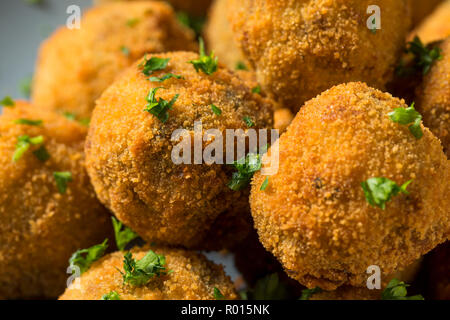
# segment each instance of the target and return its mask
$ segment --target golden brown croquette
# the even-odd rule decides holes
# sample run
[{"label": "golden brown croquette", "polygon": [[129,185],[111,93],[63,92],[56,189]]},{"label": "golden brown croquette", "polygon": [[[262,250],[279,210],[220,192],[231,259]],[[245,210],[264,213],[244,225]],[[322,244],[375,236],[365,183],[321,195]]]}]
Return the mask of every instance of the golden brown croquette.
[{"label": "golden brown croquette", "polygon": [[[4,108],[0,120],[0,159],[1,163],[0,178],[0,297],[7,299],[42,298],[55,298],[63,292],[66,285],[68,260],[72,253],[78,249],[88,247],[103,241],[111,233],[109,216],[96,197],[85,168],[85,163],[83,149],[87,128],[56,114],[43,111],[18,100],[13,108]],[[43,142],[33,145],[14,161],[13,156],[19,148],[18,138],[27,135],[30,139],[42,136]],[[67,183],[65,194],[59,191],[54,172],[70,172],[72,180]],[[16,121],[26,122],[25,120],[42,121],[39,125],[19,124]],[[49,156],[45,155],[44,147]]]},{"label": "golden brown croquette", "polygon": [[[123,262],[125,253],[116,252],[106,256],[93,264],[81,277],[79,287],[70,286],[60,298],[60,300],[101,300],[103,295],[114,291],[118,294],[121,300],[215,300],[214,288],[218,289],[225,299],[238,299],[230,278],[225,275],[222,266],[216,265],[208,260],[201,254],[180,249],[171,249],[155,247],[149,248],[157,254],[165,256],[167,275],[155,276],[145,285],[139,287],[128,284],[124,284],[122,275],[119,271],[124,272]],[[133,251],[133,258],[137,260],[143,258],[148,250],[140,249]]]},{"label": "golden brown croquette", "polygon": [[[308,100],[334,85],[351,81],[363,81],[372,86],[383,89],[388,81],[392,78],[395,65],[402,51],[410,24],[410,4],[408,0],[303,0],[299,1],[287,0],[230,0],[229,12],[231,16],[231,24],[236,38],[245,56],[257,74],[258,82],[281,103],[295,112]],[[378,5],[381,10],[381,29],[375,31],[367,27],[367,21],[371,15],[366,13],[369,5]]]},{"label": "golden brown croquette", "polygon": [[435,62],[428,74],[424,76],[422,83],[417,89],[415,101],[418,109],[424,117],[424,124],[439,138],[448,157],[450,157],[450,36],[439,45],[441,50],[442,59]]},{"label": "golden brown croquette", "polygon": [[294,117],[290,109],[286,108],[282,108],[277,110],[274,112],[274,128],[279,130],[281,134],[282,133],[285,132],[287,128],[292,121]]},{"label": "golden brown croquette", "polygon": [[412,32],[409,38],[412,39],[417,36],[426,44],[433,42],[442,40],[450,36],[450,1],[446,0],[441,4]]},{"label": "golden brown croquette", "polygon": [[412,6],[412,18],[413,26],[417,26],[420,23],[431,14],[436,7],[443,1],[441,0],[411,0]]},{"label": "golden brown croquette", "polygon": [[[171,141],[171,137],[176,129],[187,129],[189,142],[194,135],[194,122],[202,122],[202,133],[215,128],[225,136],[225,129],[246,129],[245,117],[249,117],[254,124],[253,129],[272,127],[273,102],[253,92],[237,74],[220,66],[211,76],[198,71],[188,62],[199,58],[197,54],[185,52],[175,52],[147,57],[135,64],[102,95],[94,112],[86,145],[87,167],[99,199],[123,222],[134,230],[147,241],[196,248],[222,247],[223,228],[216,224],[219,218],[228,223],[233,216],[238,221],[249,221],[244,215],[248,214],[248,190],[232,191],[227,185],[234,170],[231,166],[218,164],[173,164],[172,149],[179,144],[179,140]],[[149,94],[155,87],[163,87],[156,92],[155,99],[169,101],[178,95],[173,107],[167,112],[168,118],[165,123],[145,110]],[[152,82],[143,73],[140,65],[151,58],[170,59],[165,70],[154,72],[153,77],[160,77],[170,73],[184,78],[180,79],[171,78],[162,83]],[[229,237],[228,247],[242,240],[237,232]],[[220,110],[220,115],[216,113],[211,105]],[[202,151],[211,143],[205,141]],[[247,222],[244,229],[249,230],[251,226]],[[234,230],[229,224],[225,229]],[[248,231],[242,233],[244,237]]]},{"label": "golden brown croquette", "polygon": [[74,113],[81,118],[89,118],[95,105],[95,101],[121,71],[148,52],[162,52],[174,50],[196,50],[193,33],[180,25],[176,20],[173,10],[167,5],[161,2],[142,2],[122,3],[118,2],[95,7],[87,12],[82,19],[80,30],[70,30],[65,27],[61,28],[44,43],[40,51],[33,83],[32,100],[36,106],[48,109]]},{"label": "golden brown croquette", "polygon": [[[373,89],[362,83],[350,83],[333,87],[305,104],[279,141],[279,170],[275,175],[268,177],[269,183],[264,192],[259,189],[266,177],[258,173],[253,179],[250,199],[252,214],[260,239],[264,246],[276,256],[290,276],[310,288],[318,286],[325,290],[333,290],[342,285],[360,286],[367,279],[366,269],[371,265],[378,265],[385,274],[392,273],[410,264],[450,236],[450,200],[447,195],[450,191],[450,164],[442,150],[439,140],[426,128],[421,125],[424,137],[417,139],[406,126],[393,122],[388,115],[396,108],[406,108],[404,101],[394,98],[389,94]],[[399,194],[386,203],[385,209],[368,204],[361,184],[372,178],[385,178],[395,182],[399,186],[411,180],[407,188],[408,194]]]}]

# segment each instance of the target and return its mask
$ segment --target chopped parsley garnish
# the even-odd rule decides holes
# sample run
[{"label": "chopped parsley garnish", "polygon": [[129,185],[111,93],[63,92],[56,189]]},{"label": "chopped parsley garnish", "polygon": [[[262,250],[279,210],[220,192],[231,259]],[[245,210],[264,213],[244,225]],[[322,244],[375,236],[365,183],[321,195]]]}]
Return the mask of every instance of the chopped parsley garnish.
[{"label": "chopped parsley garnish", "polygon": [[148,60],[145,56],[144,58],[144,62],[143,62],[138,66],[142,68],[143,75],[150,76],[154,71],[158,71],[163,70],[167,67],[168,63],[170,60],[170,58],[164,59],[165,58],[152,57]]},{"label": "chopped parsley garnish", "polygon": [[50,157],[50,155],[44,145],[43,144],[40,148],[32,152],[41,162],[43,162],[47,161]]},{"label": "chopped parsley garnish", "polygon": [[386,202],[390,201],[391,197],[398,195],[400,192],[407,195],[410,193],[406,189],[412,180],[405,183],[401,186],[399,186],[393,181],[389,179],[382,177],[377,178],[371,178],[366,181],[361,183],[367,202],[372,206],[377,206],[384,210],[386,206]]},{"label": "chopped parsley garnish", "polygon": [[245,64],[241,61],[238,61],[236,64],[236,70],[247,70],[247,68]]},{"label": "chopped parsley garnish", "polygon": [[215,114],[219,116],[222,114],[222,110],[213,104],[211,104],[211,108],[214,113]]},{"label": "chopped parsley garnish", "polygon": [[17,142],[15,151],[12,158],[13,162],[17,162],[30,147],[32,145],[38,145],[43,144],[44,140],[43,136],[38,136],[31,138],[27,135],[23,135],[18,137],[18,142]]},{"label": "chopped parsley garnish", "polygon": [[[75,113],[68,112],[64,112],[63,115],[66,119],[73,121],[76,121],[76,117],[77,117]],[[85,126],[89,126],[90,120],[89,118],[83,118],[78,121],[81,125]]]},{"label": "chopped parsley garnish", "polygon": [[197,72],[201,71],[207,75],[210,75],[217,71],[218,67],[218,58],[214,56],[214,55],[213,51],[209,56],[205,54],[205,50],[203,38],[199,38],[200,51],[200,55],[199,59],[189,61],[194,67]]},{"label": "chopped parsley garnish", "polygon": [[108,239],[106,239],[100,244],[98,244],[86,249],[82,249],[77,251],[73,253],[69,260],[69,266],[74,274],[77,267],[79,268],[81,274],[88,270],[91,265],[103,256],[105,252],[108,247]]},{"label": "chopped parsley garnish", "polygon": [[407,288],[409,285],[397,279],[392,279],[389,283],[386,288],[382,293],[382,295],[381,299],[384,300],[424,300],[423,296],[422,295],[418,295],[407,297]]},{"label": "chopped parsley garnish", "polygon": [[119,250],[121,251],[125,250],[126,246],[133,240],[139,237],[136,233],[129,228],[125,226],[119,221],[116,218],[112,217],[113,228],[114,230],[116,243]]},{"label": "chopped parsley garnish", "polygon": [[121,49],[122,54],[126,56],[127,58],[130,54],[130,51],[128,47],[124,46],[121,46],[120,51]]},{"label": "chopped parsley garnish", "polygon": [[141,286],[147,284],[152,277],[156,276],[165,275],[167,274],[165,266],[166,262],[165,260],[165,256],[156,254],[151,249],[143,258],[137,261],[133,258],[131,252],[127,252],[124,256],[123,266],[124,268],[124,272],[120,271],[123,277],[123,283],[135,286]]},{"label": "chopped parsley garnish", "polygon": [[261,94],[261,89],[260,85],[258,85],[252,89],[252,93],[259,94]]},{"label": "chopped parsley garnish", "polygon": [[251,180],[254,174],[261,169],[262,165],[261,160],[259,155],[254,153],[249,153],[245,158],[245,160],[241,159],[239,161],[235,161],[233,165],[238,171],[233,173],[231,181],[227,185],[231,190],[237,191],[241,190],[247,187]]},{"label": "chopped parsley garnish", "polygon": [[14,101],[10,96],[8,96],[4,97],[0,102],[0,105],[6,107],[13,107],[15,106],[15,102]]},{"label": "chopped parsley garnish", "polygon": [[403,60],[397,68],[396,73],[401,76],[405,76],[417,73],[421,73],[425,75],[429,72],[434,62],[442,59],[442,50],[438,46],[428,45],[424,45],[420,39],[417,35],[413,40],[414,41],[409,42],[405,53],[411,53],[413,57],[412,66],[405,66]]},{"label": "chopped parsley garnish", "polygon": [[302,290],[302,292],[301,296],[299,300],[309,300],[314,294],[322,292],[322,289],[318,287],[317,287],[310,289],[306,289]]},{"label": "chopped parsley garnish", "polygon": [[120,295],[115,291],[110,291],[109,293],[105,294],[101,297],[101,300],[120,300]]},{"label": "chopped parsley garnish", "polygon": [[243,120],[247,126],[248,127],[250,128],[254,126],[255,124],[251,118],[247,116],[246,115],[243,119]]},{"label": "chopped parsley garnish", "polygon": [[15,122],[13,123],[23,125],[37,126],[41,126],[43,122],[42,120],[38,120],[22,119],[18,119],[13,121]]},{"label": "chopped parsley garnish", "polygon": [[206,19],[203,17],[198,17],[192,16],[187,13],[183,11],[178,11],[177,14],[177,18],[180,23],[185,26],[193,30],[195,33],[197,37],[201,35]]},{"label": "chopped parsley garnish", "polygon": [[402,125],[408,125],[409,131],[413,134],[416,139],[421,139],[423,135],[423,132],[421,128],[422,115],[414,109],[414,103],[412,103],[410,107],[406,108],[395,108],[394,111],[389,113],[389,117],[393,122],[398,123]]},{"label": "chopped parsley garnish", "polygon": [[31,94],[31,88],[32,80],[32,76],[31,76],[24,78],[20,83],[20,90],[22,94],[25,98],[29,98]]},{"label": "chopped parsley garnish", "polygon": [[128,19],[126,23],[127,26],[129,27],[133,27],[139,23],[141,21],[137,18],[130,18],[132,19]]},{"label": "chopped parsley garnish", "polygon": [[71,172],[66,171],[64,172],[53,172],[53,176],[54,176],[56,182],[57,188],[60,194],[65,194],[67,190],[67,186],[68,182],[72,181],[72,176]]},{"label": "chopped parsley garnish", "polygon": [[154,82],[163,82],[167,80],[172,78],[179,79],[184,79],[183,76],[176,75],[171,73],[167,73],[169,74],[166,74],[162,77],[151,77],[150,76],[149,81]]},{"label": "chopped parsley garnish", "polygon": [[224,300],[225,297],[224,296],[218,288],[214,287],[214,293],[213,291],[214,297],[214,299],[217,300]]},{"label": "chopped parsley garnish", "polygon": [[149,93],[148,97],[146,98],[148,103],[143,111],[146,111],[158,118],[161,122],[165,123],[168,119],[169,115],[168,111],[172,108],[177,99],[178,99],[179,95],[177,94],[173,97],[171,101],[167,101],[161,98],[160,97],[158,101],[155,97],[156,91],[161,88],[152,88]]},{"label": "chopped parsley garnish", "polygon": [[270,178],[266,177],[260,188],[261,191],[265,191],[269,183],[269,179]]},{"label": "chopped parsley garnish", "polygon": [[289,291],[286,285],[280,281],[277,273],[273,273],[257,281],[254,288],[240,296],[244,299],[253,300],[282,300],[289,299],[290,297]]}]

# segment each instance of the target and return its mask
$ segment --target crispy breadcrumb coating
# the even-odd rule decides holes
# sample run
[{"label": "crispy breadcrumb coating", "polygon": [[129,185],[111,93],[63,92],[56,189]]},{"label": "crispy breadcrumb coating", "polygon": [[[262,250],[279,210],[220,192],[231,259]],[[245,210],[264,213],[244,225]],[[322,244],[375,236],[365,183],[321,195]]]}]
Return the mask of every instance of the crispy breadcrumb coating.
[{"label": "crispy breadcrumb coating", "polygon": [[[406,126],[392,122],[387,114],[395,108],[406,108],[404,101],[394,98],[390,95],[371,88],[362,83],[350,83],[334,87],[306,103],[279,141],[280,166],[277,174],[269,177],[269,183],[265,191],[260,191],[260,186],[266,178],[258,173],[253,180],[250,200],[252,213],[260,239],[264,246],[278,258],[289,275],[310,288],[318,286],[325,290],[333,290],[342,285],[360,286],[367,279],[366,270],[369,265],[378,265],[384,273],[392,273],[410,264],[450,236],[450,164],[442,150],[439,140],[426,128],[421,125],[424,135],[420,140],[416,139]],[[412,179],[408,189],[409,195],[402,194],[392,198],[386,205],[385,210],[371,206],[366,200],[361,183],[373,177],[386,177],[400,185]]]},{"label": "crispy breadcrumb coating", "polygon": [[209,16],[207,24],[205,27],[205,39],[208,45],[209,49],[215,52],[219,58],[220,62],[226,65],[229,69],[234,70],[239,69],[245,66],[246,69],[250,68],[250,64],[245,59],[236,41],[228,19],[228,9],[230,5],[229,0],[216,0],[213,4],[209,12]]},{"label": "crispy breadcrumb coating", "polygon": [[442,59],[435,62],[430,71],[423,79],[422,84],[417,88],[415,101],[418,109],[424,117],[424,124],[439,138],[448,157],[450,157],[450,37],[440,44]]},{"label": "crispy breadcrumb coating", "polygon": [[87,12],[82,19],[80,29],[69,30],[65,27],[61,28],[42,45],[33,82],[32,99],[36,106],[48,109],[71,112],[82,118],[89,118],[95,105],[95,101],[101,94],[113,81],[117,75],[146,53],[171,51],[172,50],[196,50],[196,46],[193,33],[180,25],[176,20],[173,10],[168,5],[161,2],[140,2],[124,3],[118,2],[95,7]]},{"label": "crispy breadcrumb coating", "polygon": [[[191,248],[221,248],[241,241],[250,230],[248,202],[248,190],[232,191],[227,185],[235,168],[228,165],[184,164],[176,165],[172,160],[172,150],[180,140],[170,141],[174,130],[185,128],[193,138],[194,122],[201,121],[203,132],[215,128],[225,136],[225,129],[248,129],[243,118],[250,117],[255,124],[252,129],[272,127],[273,101],[254,93],[237,74],[220,66],[216,72],[209,76],[195,70],[188,61],[199,59],[197,54],[185,52],[175,52],[146,57],[170,58],[169,64],[164,70],[156,72],[151,76],[159,77],[170,72],[185,79],[170,79],[162,83],[150,82],[139,66],[144,61],[138,61],[100,97],[94,112],[86,145],[87,167],[99,199],[114,212],[118,218],[148,241],[164,244],[180,245]],[[156,97],[169,101],[179,95],[172,109],[168,111],[169,117],[165,123],[144,110],[147,104],[146,99],[151,89],[156,87],[164,87],[157,91]],[[238,228],[229,221],[234,217],[241,222],[247,221],[243,227],[245,231],[228,235],[229,242],[223,241],[223,231]],[[211,107],[212,103],[221,111],[221,115],[215,114]],[[217,223],[223,219],[227,226]],[[209,143],[205,142],[202,149]]]},{"label": "crispy breadcrumb coating", "polygon": [[442,40],[450,36],[450,1],[446,0],[441,4],[412,32],[409,38],[412,39],[417,36],[425,43],[429,43]]},{"label": "crispy breadcrumb coating", "polygon": [[[116,252],[106,256],[93,264],[90,269],[83,274],[80,279],[80,289],[73,286],[69,287],[59,299],[64,300],[100,300],[102,296],[112,291],[118,292],[121,300],[215,300],[214,288],[218,289],[227,300],[238,299],[230,278],[225,275],[222,266],[216,265],[208,260],[201,254],[180,249],[171,249],[156,247],[147,247],[157,254],[166,256],[166,269],[172,271],[166,275],[156,276],[150,279],[149,283],[141,287],[124,284],[122,275],[119,271],[124,272],[123,268],[124,252]],[[143,249],[132,250],[134,259],[142,259],[148,251]]]},{"label": "crispy breadcrumb coating", "polygon": [[[59,115],[42,111],[22,101],[16,101],[14,108],[4,108],[0,121],[0,297],[7,299],[40,298],[55,298],[63,292],[66,284],[68,260],[72,253],[78,249],[89,247],[102,241],[109,235],[111,230],[109,216],[96,197],[85,169],[83,149],[87,128],[74,121],[70,121]],[[32,146],[14,163],[12,159],[18,139],[21,135],[27,135],[31,138],[42,135],[44,139],[43,144],[51,157],[44,163],[33,154],[41,146]],[[72,175],[72,181],[68,183],[66,193],[62,194],[58,191],[53,172],[69,171]],[[43,120],[42,126],[34,126],[13,123],[17,119]]]},{"label": "crispy breadcrumb coating", "polygon": [[[268,93],[273,93],[277,100],[295,112],[308,100],[334,85],[351,81],[363,81],[372,86],[383,89],[388,81],[392,78],[395,65],[402,51],[410,24],[410,4],[408,0],[304,0],[300,1],[286,0],[231,0],[229,11],[233,30],[245,57],[256,71],[258,80]],[[381,29],[375,32],[367,27],[367,21],[371,15],[366,13],[368,5],[378,5],[381,9]]]},{"label": "crispy breadcrumb coating", "polygon": [[274,112],[274,128],[279,130],[280,134],[286,131],[287,128],[294,118],[294,116],[290,110],[291,109],[284,108],[280,109],[279,109]]}]

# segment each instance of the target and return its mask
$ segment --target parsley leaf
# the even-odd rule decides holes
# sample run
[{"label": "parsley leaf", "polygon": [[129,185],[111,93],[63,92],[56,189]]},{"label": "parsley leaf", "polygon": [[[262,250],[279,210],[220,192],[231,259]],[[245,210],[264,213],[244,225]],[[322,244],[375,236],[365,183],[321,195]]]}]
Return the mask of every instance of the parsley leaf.
[{"label": "parsley leaf", "polygon": [[238,70],[247,70],[247,68],[245,64],[241,61],[238,61],[236,64],[236,65],[235,69]]},{"label": "parsley leaf", "polygon": [[[125,226],[119,221],[115,218],[111,216],[113,225],[115,236],[117,246],[120,251],[123,251],[129,242],[139,237],[136,233],[129,228]],[[123,231],[122,229],[123,226]]]},{"label": "parsley leaf", "polygon": [[261,89],[260,85],[258,85],[252,89],[252,93],[259,94],[261,94]]},{"label": "parsley leaf", "polygon": [[270,178],[266,177],[260,188],[261,191],[265,191],[269,183],[269,179]]},{"label": "parsley leaf", "polygon": [[222,113],[221,109],[216,106],[213,104],[211,104],[211,108],[214,113],[215,114],[219,116],[222,114]]},{"label": "parsley leaf", "polygon": [[218,288],[214,287],[214,299],[217,300],[224,300],[225,297],[224,296],[220,291]]},{"label": "parsley leaf", "polygon": [[22,119],[18,119],[13,121],[15,122],[13,123],[18,124],[24,125],[37,126],[41,126],[43,122],[42,120],[38,120]]},{"label": "parsley leaf", "polygon": [[382,177],[376,178],[371,178],[366,181],[361,183],[367,202],[372,206],[377,206],[384,210],[386,202],[390,201],[392,197],[397,195],[401,192],[407,195],[409,194],[406,189],[413,180],[408,181],[401,186],[399,186],[393,181],[389,179]]},{"label": "parsley leaf", "polygon": [[69,266],[74,274],[77,266],[79,269],[81,274],[88,270],[92,264],[103,256],[105,252],[108,247],[108,239],[106,239],[100,244],[98,244],[86,249],[82,249],[77,251],[73,253],[69,260]]},{"label": "parsley leaf", "polygon": [[248,127],[250,128],[254,126],[255,124],[251,118],[247,116],[246,115],[243,119],[243,120],[247,126]]},{"label": "parsley leaf", "polygon": [[237,161],[235,161],[233,165],[238,171],[233,173],[231,181],[227,185],[231,190],[238,191],[243,189],[248,186],[254,174],[261,169],[262,165],[260,157],[258,154],[250,153],[245,157],[245,160],[241,159]]},{"label": "parsley leaf", "polygon": [[322,289],[318,287],[317,287],[310,289],[306,289],[302,290],[302,292],[301,296],[299,300],[309,300],[314,294],[322,292]]},{"label": "parsley leaf", "polygon": [[10,96],[8,96],[4,97],[0,102],[0,105],[6,107],[13,107],[15,106],[15,102],[14,101]]},{"label": "parsley leaf", "polygon": [[247,297],[251,300],[283,300],[288,299],[290,295],[287,287],[284,283],[280,282],[279,277],[277,273],[273,273],[261,279],[256,282],[255,287],[247,292]]},{"label": "parsley leaf", "polygon": [[402,125],[409,125],[408,128],[413,135],[417,139],[421,139],[423,136],[423,132],[420,125],[422,120],[422,115],[414,109],[414,103],[412,103],[410,107],[406,108],[395,108],[394,111],[389,113],[389,117],[393,122],[398,123]]},{"label": "parsley leaf", "polygon": [[17,162],[30,147],[32,145],[37,145],[41,144],[45,141],[44,140],[43,136],[38,136],[31,138],[27,135],[23,135],[18,137],[18,142],[17,142],[15,151],[12,158],[13,162]]},{"label": "parsley leaf", "polygon": [[177,94],[173,97],[171,101],[167,101],[161,98],[160,97],[158,101],[155,97],[156,92],[161,88],[152,88],[149,93],[148,97],[146,98],[148,103],[143,111],[146,111],[157,117],[160,121],[164,123],[168,120],[169,116],[168,112],[173,106],[177,99],[178,99],[179,95]]},{"label": "parsley leaf", "polygon": [[397,279],[392,279],[389,283],[386,288],[382,293],[382,300],[424,300],[423,296],[419,295],[418,295],[407,297],[407,288],[409,285]]},{"label": "parsley leaf", "polygon": [[130,54],[130,51],[128,47],[124,46],[121,46],[120,51],[121,49],[122,54],[126,56],[127,58]]},{"label": "parsley leaf", "polygon": [[67,189],[67,186],[68,182],[72,181],[72,176],[71,172],[65,171],[67,172],[53,172],[54,177],[56,182],[57,187],[60,194],[65,194]]},{"label": "parsley leaf", "polygon": [[436,46],[428,45],[424,45],[420,39],[417,35],[413,40],[414,41],[409,42],[405,53],[409,53],[413,55],[412,67],[405,67],[403,62],[398,66],[396,71],[400,76],[412,74],[420,72],[425,75],[429,72],[434,62],[442,59],[442,52],[440,48]]},{"label": "parsley leaf", "polygon": [[110,291],[109,293],[105,294],[101,297],[101,300],[121,300],[120,297],[120,295],[115,291]]},{"label": "parsley leaf", "polygon": [[32,152],[41,162],[43,162],[47,161],[50,157],[50,155],[44,145],[43,144],[40,148]]},{"label": "parsley leaf", "polygon": [[184,77],[182,76],[177,75],[170,73],[169,73],[161,77],[151,77],[148,79],[152,82],[163,82],[167,80],[172,78],[179,79],[184,79]]},{"label": "parsley leaf", "polygon": [[177,14],[177,20],[183,25],[193,30],[195,33],[197,37],[202,34],[202,32],[206,19],[203,17],[198,17],[192,16],[187,13],[183,11],[178,11]]},{"label": "parsley leaf", "polygon": [[146,57],[144,57],[144,62],[139,65],[142,69],[143,74],[147,76],[150,76],[154,71],[158,71],[163,70],[167,67],[168,63],[170,60],[170,58],[165,59],[156,57],[151,57],[148,61]]},{"label": "parsley leaf", "polygon": [[199,38],[200,50],[200,55],[199,59],[189,61],[194,67],[197,72],[201,71],[207,75],[210,75],[217,71],[218,67],[218,58],[214,56],[214,55],[213,51],[209,56],[205,54],[204,42],[202,38]]},{"label": "parsley leaf", "polygon": [[159,255],[154,252],[151,249],[142,259],[137,261],[132,258],[132,252],[127,252],[124,256],[124,263],[123,267],[125,272],[119,271],[123,277],[123,282],[135,286],[141,286],[147,284],[152,277],[156,276],[165,275],[167,274],[165,266],[166,263],[164,255]]}]

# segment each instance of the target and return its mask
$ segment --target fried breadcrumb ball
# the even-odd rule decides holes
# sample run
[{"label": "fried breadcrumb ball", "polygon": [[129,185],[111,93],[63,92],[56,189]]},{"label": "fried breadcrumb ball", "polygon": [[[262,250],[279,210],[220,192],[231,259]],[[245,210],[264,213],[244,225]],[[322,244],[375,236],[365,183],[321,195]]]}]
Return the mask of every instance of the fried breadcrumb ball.
[{"label": "fried breadcrumb ball", "polygon": [[[258,173],[253,180],[250,201],[253,218],[262,244],[276,256],[290,276],[309,288],[319,287],[325,290],[333,290],[342,285],[360,286],[367,278],[366,269],[372,265],[378,265],[385,274],[392,273],[410,264],[450,236],[450,199],[447,195],[450,191],[450,164],[442,150],[439,140],[426,128],[420,125],[423,136],[418,140],[410,131],[408,126],[393,122],[388,115],[396,108],[406,108],[404,101],[394,98],[390,95],[371,88],[362,83],[350,83],[337,86],[308,101],[279,140],[279,169],[276,174],[268,177],[269,182],[264,192],[259,189],[266,177]],[[405,192],[392,193],[390,188],[384,189],[385,184],[373,186],[367,196],[361,184],[372,178],[390,179],[398,188],[411,180]],[[384,208],[376,206],[373,199],[386,200]]]},{"label": "fried breadcrumb ball", "polygon": [[[230,0],[229,10],[230,19],[235,36],[246,58],[257,73],[258,82],[281,103],[295,112],[308,100],[334,85],[351,81],[363,81],[372,86],[383,89],[388,81],[392,78],[395,65],[402,51],[410,24],[410,4],[408,0],[277,0]],[[381,29],[368,28],[367,21],[371,15],[366,13],[370,5],[378,5],[381,10]]]},{"label": "fried breadcrumb ball", "polygon": [[450,38],[448,38],[440,44],[442,59],[435,62],[432,67],[429,73],[425,75],[421,84],[416,91],[416,97],[415,101],[418,109],[424,117],[424,124],[440,139],[448,158],[450,156]]},{"label": "fried breadcrumb ball", "polygon": [[[173,9],[184,11],[195,16],[201,17],[205,15],[212,1],[212,0],[158,0],[160,1],[164,1],[169,3],[175,8]],[[112,2],[125,1],[129,2],[137,0],[94,0],[95,3],[99,4]]]},{"label": "fried breadcrumb ball", "polygon": [[424,43],[429,43],[442,40],[450,36],[450,1],[446,0],[435,9],[410,35],[410,39],[414,39],[414,36],[418,36]]},{"label": "fried breadcrumb ball", "polygon": [[[142,286],[136,286],[123,282],[123,277],[120,271],[124,272],[123,262],[125,253],[116,252],[106,256],[93,264],[80,278],[80,287],[70,286],[59,299],[64,300],[101,300],[102,296],[114,291],[119,295],[120,300],[215,300],[215,287],[227,300],[238,299],[230,278],[225,275],[222,266],[216,265],[208,260],[201,254],[179,249],[171,249],[155,247],[149,248],[157,254],[165,256],[166,262],[165,266],[167,275],[153,276],[148,283]],[[134,259],[138,260],[143,258],[147,252],[143,249],[132,251]]]},{"label": "fried breadcrumb ball", "polygon": [[[184,246],[189,248],[216,249],[230,246],[242,240],[250,229],[248,201],[249,190],[233,191],[227,185],[234,170],[233,166],[222,164],[205,165],[201,158],[194,163],[194,146],[198,144],[197,151],[201,156],[208,146],[212,148],[205,135],[202,149],[200,133],[213,135],[222,133],[224,149],[227,128],[247,130],[245,119],[250,119],[255,130],[272,126],[273,102],[253,92],[237,74],[219,65],[218,70],[210,75],[198,72],[189,61],[199,59],[197,54],[185,52],[175,52],[166,54],[150,55],[135,64],[102,95],[94,112],[86,145],[87,167],[99,199],[122,221],[149,242]],[[170,73],[183,79],[172,78],[163,82],[148,81],[149,77],[143,74],[143,64],[152,59],[169,59],[167,67],[150,75],[156,79]],[[173,105],[158,117],[145,110],[151,107],[150,101],[162,101],[173,101]],[[201,143],[193,142],[195,128]],[[240,227],[233,224],[232,219],[246,223]],[[235,230],[224,239],[225,230]],[[186,159],[175,159],[182,154]],[[220,146],[220,137],[216,135],[217,141]],[[186,151],[180,152],[184,145]]]},{"label": "fried breadcrumb ball", "polygon": [[435,8],[443,1],[441,0],[411,0],[412,6],[412,14],[413,12],[412,18],[413,26],[416,26],[432,13]]},{"label": "fried breadcrumb ball", "polygon": [[282,108],[277,110],[274,113],[274,128],[279,130],[281,134],[282,133],[285,132],[287,128],[292,121],[294,117],[294,116],[290,110],[286,108]]},{"label": "fried breadcrumb ball", "polygon": [[36,106],[48,109],[74,113],[81,118],[89,118],[96,100],[122,70],[129,66],[136,60],[142,57],[144,53],[161,52],[176,50],[196,50],[196,46],[193,33],[180,25],[176,20],[173,10],[167,5],[161,2],[139,2],[125,3],[117,2],[96,7],[88,11],[81,21],[81,28],[72,30],[65,27],[61,28],[44,43],[41,49],[33,82],[32,99]]},{"label": "fried breadcrumb ball", "polygon": [[[96,197],[85,169],[83,149],[87,128],[74,121],[70,121],[59,115],[42,111],[24,102],[17,101],[12,108],[3,108],[3,113],[0,117],[0,159],[1,163],[0,178],[0,297],[6,299],[43,298],[55,298],[63,292],[66,285],[68,260],[72,253],[81,248],[89,247],[102,241],[111,233],[109,216]],[[55,172],[69,172],[71,177],[67,182],[65,191],[60,191]],[[19,138],[27,142],[26,136],[33,141],[26,150],[26,142],[20,143]],[[31,125],[29,121],[39,121]]]},{"label": "fried breadcrumb ball", "polygon": [[205,39],[209,48],[217,54],[221,63],[223,63],[232,70],[241,69],[248,69],[250,66],[244,57],[234,37],[228,17],[228,9],[230,4],[230,0],[216,0],[213,4],[209,12],[209,18],[205,30]]}]

